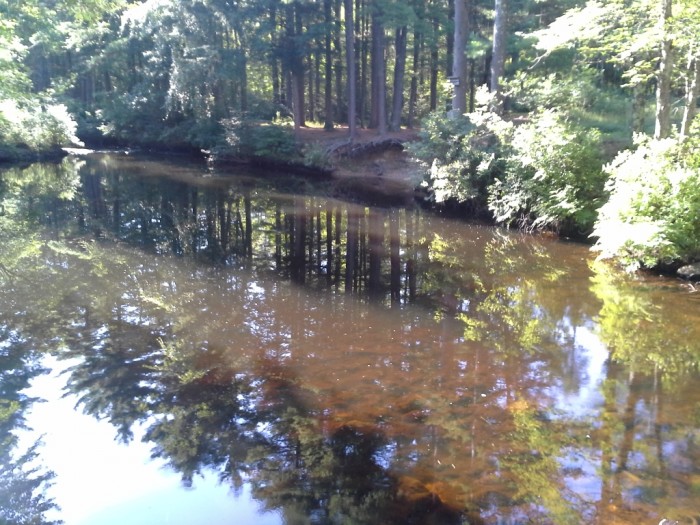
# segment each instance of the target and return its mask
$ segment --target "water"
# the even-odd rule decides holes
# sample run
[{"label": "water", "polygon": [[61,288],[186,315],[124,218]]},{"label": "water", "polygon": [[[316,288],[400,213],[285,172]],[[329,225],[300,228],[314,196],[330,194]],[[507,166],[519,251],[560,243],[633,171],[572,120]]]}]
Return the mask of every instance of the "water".
[{"label": "water", "polygon": [[[202,165],[118,155],[71,157],[59,166],[39,165],[0,174],[0,353],[3,357],[0,432],[21,438],[4,442],[0,507],[74,524],[145,523],[490,523],[658,523],[663,517],[693,524],[700,514],[700,390],[698,386],[700,295],[680,281],[645,276],[634,279],[594,260],[585,246],[468,224],[410,208],[381,208],[347,201],[340,185],[316,184],[286,175],[257,177],[213,171]],[[14,481],[28,479],[47,492],[30,506],[12,500]],[[42,434],[34,460],[19,457]],[[24,463],[40,470],[26,475],[8,465]],[[51,471],[56,477],[41,484],[41,475]],[[52,500],[61,509],[41,507]]]}]

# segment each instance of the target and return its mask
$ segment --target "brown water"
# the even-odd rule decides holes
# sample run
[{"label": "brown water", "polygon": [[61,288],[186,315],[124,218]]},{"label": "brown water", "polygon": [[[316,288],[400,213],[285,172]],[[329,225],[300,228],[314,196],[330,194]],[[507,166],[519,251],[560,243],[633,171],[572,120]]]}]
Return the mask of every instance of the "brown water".
[{"label": "brown water", "polygon": [[[466,224],[411,208],[384,209],[344,201],[331,184],[315,185],[289,176],[254,178],[211,171],[202,166],[125,156],[96,154],[67,160],[60,166],[39,165],[0,174],[0,355],[5,356],[3,396],[17,409],[0,430],[19,426],[32,401],[21,396],[21,389],[41,378],[39,365],[67,368],[59,383],[84,412],[109,423],[112,433],[136,448],[135,434],[194,491],[212,473],[283,523],[433,524],[606,523],[657,524],[663,517],[693,524],[700,518],[700,294],[681,282],[647,276],[633,279],[593,260],[586,246]],[[105,468],[100,490],[117,492]],[[147,524],[161,521],[146,508],[139,517]],[[59,474],[53,486],[71,491]],[[222,522],[256,523],[240,516]]]}]

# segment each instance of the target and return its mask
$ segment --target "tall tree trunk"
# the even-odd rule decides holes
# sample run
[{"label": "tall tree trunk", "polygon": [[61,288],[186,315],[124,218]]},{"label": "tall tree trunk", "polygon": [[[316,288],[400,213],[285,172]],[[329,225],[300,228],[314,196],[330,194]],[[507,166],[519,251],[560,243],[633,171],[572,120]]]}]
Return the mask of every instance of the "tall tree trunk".
[{"label": "tall tree trunk", "polygon": [[316,58],[317,56],[315,52],[314,55],[308,58],[308,99],[308,117],[313,123],[316,119],[316,100],[317,92],[316,88],[318,75]]},{"label": "tall tree trunk", "polygon": [[356,0],[356,22],[355,24],[356,34],[362,35],[356,45],[356,53],[360,55],[357,63],[359,83],[357,106],[358,119],[361,127],[365,127],[365,123],[367,110],[368,91],[369,77],[369,60],[370,50],[369,41],[366,36],[368,34],[370,25],[368,11],[365,7],[366,0]]},{"label": "tall tree trunk", "polygon": [[[446,31],[445,36],[446,62],[447,76],[454,76],[453,66],[454,62],[454,53],[455,49],[454,45],[455,43],[453,35]],[[449,19],[448,22],[448,27],[454,27],[455,5],[455,0],[448,0],[447,5],[447,11]]]},{"label": "tall tree trunk", "polygon": [[372,106],[370,127],[377,129],[379,134],[383,136],[387,133],[386,96],[386,70],[384,53],[385,51],[385,42],[384,27],[378,12],[372,12]]},{"label": "tall tree trunk", "polygon": [[333,130],[334,126],[333,101],[332,90],[332,59],[333,61],[331,42],[332,44],[332,9],[331,0],[324,0],[324,20],[325,24],[324,47],[324,103],[324,129],[328,131]]},{"label": "tall tree trunk", "polygon": [[347,75],[348,109],[348,125],[350,140],[353,140],[357,136],[356,123],[357,118],[356,101],[357,89],[356,82],[356,70],[355,45],[353,7],[353,0],[344,0],[345,16],[346,59]]},{"label": "tall tree trunk", "polygon": [[453,85],[453,89],[452,108],[454,113],[460,115],[466,113],[467,109],[467,91],[468,87],[467,76],[467,65],[466,48],[468,40],[469,29],[467,0],[455,0],[454,29],[454,48],[452,69]]},{"label": "tall tree trunk", "polygon": [[407,45],[407,26],[403,26],[396,29],[395,47],[396,57],[394,71],[393,92],[391,122],[390,129],[397,132],[400,128],[403,104],[404,102],[404,85]]},{"label": "tall tree trunk", "polygon": [[295,129],[306,126],[305,118],[304,89],[305,85],[304,80],[304,51],[302,48],[301,38],[303,30],[303,24],[301,15],[299,2],[296,1],[287,5],[287,41],[288,49],[284,51],[290,53],[289,60],[289,68],[291,75],[291,97],[294,125]]},{"label": "tall tree trunk", "polygon": [[343,81],[343,56],[342,43],[343,25],[341,12],[343,8],[343,0],[335,0],[334,4],[335,20],[335,29],[333,39],[333,43],[335,54],[334,62],[335,82],[336,97],[335,106],[336,113],[335,114],[336,118],[340,123],[347,115],[345,105],[346,87]]},{"label": "tall tree trunk", "polygon": [[415,118],[418,94],[418,83],[420,60],[420,51],[422,36],[420,33],[414,31],[413,42],[412,71],[410,87],[409,102],[407,121],[407,126],[412,129]]},{"label": "tall tree trunk", "polygon": [[662,0],[662,7],[659,20],[662,38],[660,49],[661,55],[657,77],[656,100],[656,114],[654,138],[659,139],[665,138],[669,136],[671,129],[671,122],[670,118],[671,108],[671,86],[673,63],[673,53],[672,40],[668,30],[668,22],[672,13],[672,0]]},{"label": "tall tree trunk", "polygon": [[248,109],[248,90],[247,63],[246,48],[242,48],[240,55],[240,107],[242,112],[246,112]]},{"label": "tall tree trunk", "polygon": [[506,0],[495,0],[495,14],[493,32],[492,52],[490,74],[489,88],[494,97],[492,110],[497,113],[501,113],[503,109],[502,90],[501,82],[504,70],[505,60],[506,33],[507,19],[507,7]]},{"label": "tall tree trunk", "polygon": [[646,99],[645,94],[645,87],[643,83],[637,82],[632,87],[633,92],[632,101],[632,132],[635,133],[643,132],[644,128],[645,112]]},{"label": "tall tree trunk", "polygon": [[680,140],[684,140],[689,134],[691,125],[697,113],[697,100],[700,93],[700,55],[694,54],[695,50],[690,51],[687,70],[688,78],[686,84],[686,88],[684,110],[680,134]]},{"label": "tall tree trunk", "polygon": [[436,17],[433,21],[433,32],[431,45],[430,62],[430,87],[429,85],[430,93],[429,98],[430,110],[434,112],[437,108],[437,92],[439,68],[439,52],[437,42],[438,42],[439,26],[439,21]]},{"label": "tall tree trunk", "polygon": [[272,77],[273,103],[276,107],[281,104],[282,100],[280,85],[280,78],[279,63],[277,53],[277,48],[278,44],[277,37],[277,12],[276,5],[272,4],[270,8],[270,21],[271,25],[270,34],[270,39],[273,51],[270,56],[271,73]]}]

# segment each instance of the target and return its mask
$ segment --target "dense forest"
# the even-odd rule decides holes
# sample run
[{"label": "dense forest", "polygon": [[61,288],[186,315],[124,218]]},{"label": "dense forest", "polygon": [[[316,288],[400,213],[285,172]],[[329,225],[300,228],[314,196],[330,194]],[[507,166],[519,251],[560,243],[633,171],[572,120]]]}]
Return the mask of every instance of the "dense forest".
[{"label": "dense forest", "polygon": [[700,7],[695,0],[611,0],[603,2],[572,0],[151,0],[130,3],[124,0],[0,0],[0,158],[6,161],[72,144],[136,146],[300,160],[309,164],[323,164],[324,151],[295,141],[294,129],[347,127],[350,140],[360,128],[375,129],[379,137],[402,127],[416,128],[420,139],[408,148],[422,165],[430,198],[504,225],[595,239],[601,256],[616,258],[628,267],[673,267],[700,259],[700,141],[696,116],[700,81]]}]

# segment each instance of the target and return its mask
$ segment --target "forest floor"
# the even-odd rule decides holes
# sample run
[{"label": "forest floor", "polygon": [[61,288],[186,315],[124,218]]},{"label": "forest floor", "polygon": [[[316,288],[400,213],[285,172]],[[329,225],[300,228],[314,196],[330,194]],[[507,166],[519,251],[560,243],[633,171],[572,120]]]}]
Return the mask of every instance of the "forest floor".
[{"label": "forest floor", "polygon": [[423,178],[423,170],[402,147],[407,143],[418,139],[418,134],[416,129],[403,129],[380,136],[375,129],[358,129],[356,138],[351,143],[347,126],[340,126],[329,132],[320,127],[307,127],[296,130],[295,134],[298,141],[309,147],[315,147],[330,154],[332,176],[352,193],[371,193],[393,199],[401,199],[410,197]]}]

